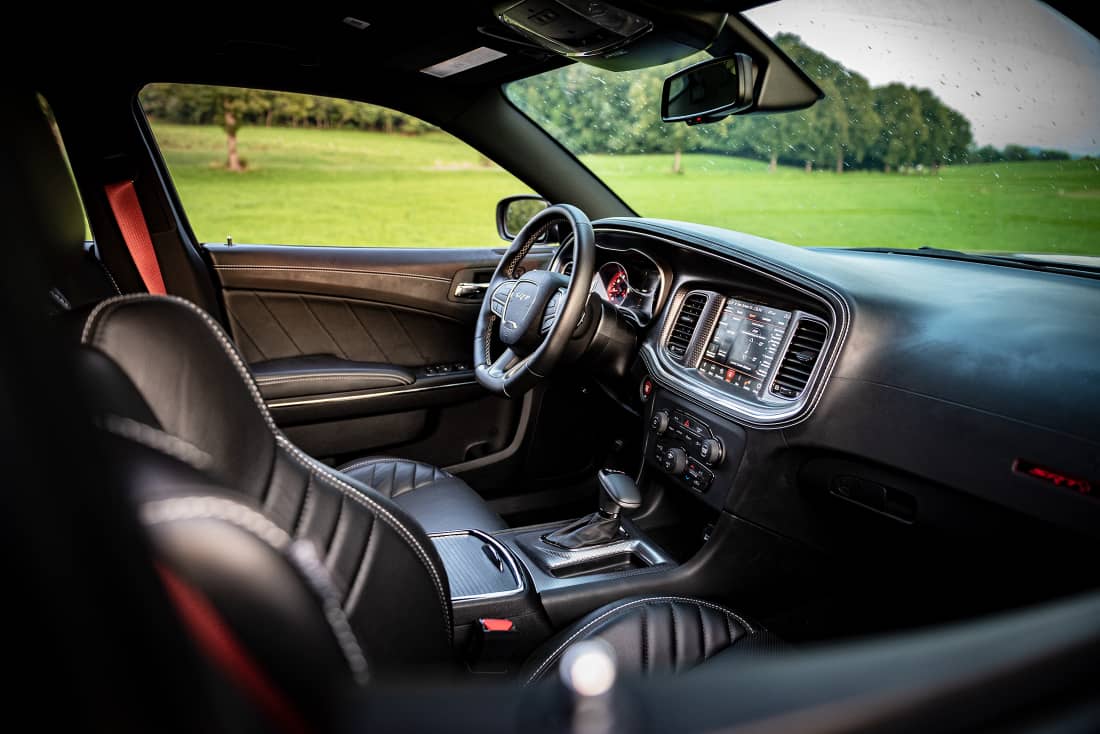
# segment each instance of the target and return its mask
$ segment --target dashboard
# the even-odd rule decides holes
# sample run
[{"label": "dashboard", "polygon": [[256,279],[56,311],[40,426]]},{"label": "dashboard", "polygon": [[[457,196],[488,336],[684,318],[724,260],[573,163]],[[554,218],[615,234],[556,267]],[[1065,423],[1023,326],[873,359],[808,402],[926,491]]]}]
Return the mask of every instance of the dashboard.
[{"label": "dashboard", "polygon": [[[678,249],[675,242],[658,238],[640,238],[624,231],[605,229],[597,232],[597,268],[589,291],[614,306],[643,330],[654,331],[642,344],[641,355],[651,373],[665,387],[734,419],[754,426],[779,426],[801,419],[811,407],[830,356],[835,353],[844,322],[836,316],[845,312],[842,301],[829,299],[796,282],[759,269],[733,270],[702,252]],[[572,249],[567,242],[554,256],[550,268],[568,275],[572,270]],[[726,272],[738,276],[732,279],[723,277]]]},{"label": "dashboard", "polygon": [[[591,290],[631,319],[637,330],[637,358],[623,385],[605,387],[646,421],[645,461],[651,469],[710,503],[775,531],[828,546],[828,527],[798,519],[808,491],[857,505],[893,522],[958,527],[979,501],[1082,532],[1100,528],[1100,423],[1095,416],[1100,403],[1100,282],[1070,275],[906,255],[792,247],[719,228],[625,217],[596,221],[597,271]],[[572,254],[567,242],[554,254],[550,267],[568,273]],[[709,438],[724,444],[722,464],[707,464]],[[637,405],[639,380],[653,385]],[[1072,482],[1043,481],[1044,477],[1070,477]]]}]

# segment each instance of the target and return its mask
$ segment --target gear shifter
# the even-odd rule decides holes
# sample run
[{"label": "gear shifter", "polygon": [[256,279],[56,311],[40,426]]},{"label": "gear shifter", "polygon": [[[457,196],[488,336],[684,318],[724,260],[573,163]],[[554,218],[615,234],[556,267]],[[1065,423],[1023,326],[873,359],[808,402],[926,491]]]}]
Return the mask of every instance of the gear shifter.
[{"label": "gear shifter", "polygon": [[597,473],[601,488],[599,510],[543,537],[546,543],[569,550],[573,550],[605,544],[619,539],[621,532],[620,513],[624,510],[634,510],[641,506],[642,500],[641,495],[633,479],[624,473],[604,468]]}]

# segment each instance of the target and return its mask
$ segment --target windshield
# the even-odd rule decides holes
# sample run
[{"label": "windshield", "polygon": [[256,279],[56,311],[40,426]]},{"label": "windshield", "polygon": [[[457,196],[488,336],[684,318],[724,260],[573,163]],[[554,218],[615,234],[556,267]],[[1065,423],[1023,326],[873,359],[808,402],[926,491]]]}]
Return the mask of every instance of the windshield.
[{"label": "windshield", "polygon": [[577,63],[506,86],[507,97],[572,152],[639,214],[721,226],[798,245],[854,247],[940,247],[975,252],[1100,254],[1100,41],[1040,3],[866,2],[859,0],[785,0],[748,11],[745,16],[768,34],[825,92],[826,98],[805,111],[732,117],[710,125],[665,124],[659,120],[660,85],[669,72],[710,57],[704,53],[661,67],[616,73]]}]

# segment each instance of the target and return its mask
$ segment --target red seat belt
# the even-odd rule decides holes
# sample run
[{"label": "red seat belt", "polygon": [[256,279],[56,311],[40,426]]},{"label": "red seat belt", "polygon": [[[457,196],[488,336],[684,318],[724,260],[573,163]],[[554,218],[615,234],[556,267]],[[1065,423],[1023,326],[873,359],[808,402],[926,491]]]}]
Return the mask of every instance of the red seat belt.
[{"label": "red seat belt", "polygon": [[291,704],[237,638],[213,605],[203,594],[186,583],[173,572],[158,564],[157,568],[169,598],[175,607],[184,625],[203,654],[250,698],[285,734],[308,734],[311,730],[296,708]]},{"label": "red seat belt", "polygon": [[132,181],[124,181],[105,185],[105,192],[129,253],[149,293],[165,295],[166,290],[149,231]]}]

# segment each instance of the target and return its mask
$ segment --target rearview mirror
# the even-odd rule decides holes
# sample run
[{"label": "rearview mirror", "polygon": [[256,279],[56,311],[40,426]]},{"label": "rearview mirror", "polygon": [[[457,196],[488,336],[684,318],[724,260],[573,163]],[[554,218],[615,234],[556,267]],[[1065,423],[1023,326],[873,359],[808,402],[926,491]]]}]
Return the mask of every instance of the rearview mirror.
[{"label": "rearview mirror", "polygon": [[749,108],[753,101],[753,71],[751,58],[745,54],[738,53],[730,56],[707,60],[681,70],[666,78],[662,92],[661,115],[663,122],[685,121],[690,125],[718,121],[733,113]]},{"label": "rearview mirror", "polygon": [[498,232],[502,239],[511,241],[534,216],[549,206],[549,202],[545,199],[536,195],[515,195],[504,198],[498,203],[496,215]]}]

